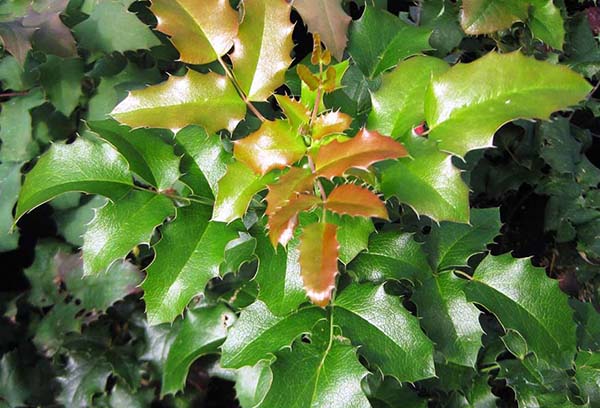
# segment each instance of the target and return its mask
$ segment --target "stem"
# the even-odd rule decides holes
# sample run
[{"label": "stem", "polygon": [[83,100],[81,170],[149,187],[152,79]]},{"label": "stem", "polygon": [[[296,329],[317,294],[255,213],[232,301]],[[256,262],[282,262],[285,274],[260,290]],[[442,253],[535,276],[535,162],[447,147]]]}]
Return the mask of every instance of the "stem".
[{"label": "stem", "polygon": [[458,270],[454,270],[454,273],[458,274],[464,277],[469,280],[473,280],[473,277],[462,271]]},{"label": "stem", "polygon": [[239,95],[251,111],[261,122],[265,122],[266,118],[261,114],[248,98],[244,92],[226,63],[222,59],[219,55],[218,61],[223,68],[227,76],[234,86]]},{"label": "stem", "polygon": [[208,198],[202,197],[198,197],[194,198],[181,196],[172,194],[165,194],[158,191],[153,190],[144,188],[138,186],[134,186],[133,189],[140,191],[149,192],[158,195],[166,196],[166,197],[179,200],[184,200],[206,205],[214,205],[214,200]]},{"label": "stem", "polygon": [[0,98],[8,98],[18,96],[23,96],[28,94],[29,92],[29,90],[24,90],[26,91],[12,92],[4,93],[0,94]]},{"label": "stem", "polygon": [[[320,180],[316,178],[315,183],[319,191],[322,201],[326,201],[326,196],[324,188]],[[308,161],[309,166],[313,175],[315,172],[315,165],[310,155],[307,155]]]}]

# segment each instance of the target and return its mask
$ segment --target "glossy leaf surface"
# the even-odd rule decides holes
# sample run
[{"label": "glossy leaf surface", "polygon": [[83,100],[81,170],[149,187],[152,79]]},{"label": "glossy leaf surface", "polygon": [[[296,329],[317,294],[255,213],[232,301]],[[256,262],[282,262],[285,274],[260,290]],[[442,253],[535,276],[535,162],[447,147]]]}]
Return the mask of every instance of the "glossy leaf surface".
[{"label": "glossy leaf surface", "polygon": [[270,184],[268,187],[269,191],[266,197],[267,204],[266,215],[272,215],[279,209],[283,207],[298,194],[306,192],[312,189],[313,185],[314,177],[313,173],[309,169],[302,167],[292,167],[290,170],[279,178],[276,183]]},{"label": "glossy leaf surface", "polygon": [[363,187],[358,186],[354,184],[345,184],[335,188],[329,195],[325,204],[325,208],[339,214],[345,214],[353,216],[370,217],[375,217],[384,219],[388,219],[387,211],[384,204],[379,197],[369,190]]},{"label": "glossy leaf surface", "polygon": [[284,206],[269,216],[268,224],[269,234],[272,245],[275,247],[279,244],[285,247],[292,238],[295,230],[298,224],[298,214],[303,211],[308,211],[320,203],[322,201],[314,195],[304,194],[300,194],[291,200]]},{"label": "glossy leaf surface", "polygon": [[333,134],[341,134],[351,127],[352,118],[345,113],[332,111],[323,114],[317,117],[312,125],[312,137],[314,140],[318,140]]}]

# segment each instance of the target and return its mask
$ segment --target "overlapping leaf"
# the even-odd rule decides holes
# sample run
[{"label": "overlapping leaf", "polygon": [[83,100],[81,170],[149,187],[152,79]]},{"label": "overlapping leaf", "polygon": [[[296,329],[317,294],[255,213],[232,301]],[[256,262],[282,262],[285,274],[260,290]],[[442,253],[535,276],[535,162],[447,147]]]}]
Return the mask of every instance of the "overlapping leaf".
[{"label": "overlapping leaf", "polygon": [[329,195],[325,204],[325,208],[333,212],[340,214],[347,214],[352,216],[371,217],[376,217],[384,219],[388,219],[388,215],[385,206],[378,196],[366,188],[358,186],[354,184],[345,184],[335,188]]},{"label": "overlapping leaf", "polygon": [[314,195],[306,194],[300,194],[290,200],[286,205],[279,209],[269,216],[269,220],[267,225],[271,242],[275,247],[279,244],[285,247],[292,238],[295,230],[298,224],[298,214],[303,211],[308,211],[320,203],[322,201]]}]

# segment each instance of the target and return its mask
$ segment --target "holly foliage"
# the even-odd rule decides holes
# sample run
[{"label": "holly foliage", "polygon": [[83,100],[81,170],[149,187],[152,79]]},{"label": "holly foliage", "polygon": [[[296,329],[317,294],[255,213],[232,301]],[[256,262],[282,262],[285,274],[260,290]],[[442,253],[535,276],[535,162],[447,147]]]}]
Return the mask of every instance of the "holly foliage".
[{"label": "holly foliage", "polygon": [[[433,0],[422,1],[272,0],[69,0],[10,0],[0,3],[2,109],[0,113],[0,249],[7,260],[19,259],[14,285],[1,293],[0,406],[194,406],[210,400],[250,407],[376,407],[600,406],[600,290],[600,176],[596,117],[600,116],[596,90],[600,61],[598,8],[563,1]],[[538,232],[527,223],[540,216]]]}]

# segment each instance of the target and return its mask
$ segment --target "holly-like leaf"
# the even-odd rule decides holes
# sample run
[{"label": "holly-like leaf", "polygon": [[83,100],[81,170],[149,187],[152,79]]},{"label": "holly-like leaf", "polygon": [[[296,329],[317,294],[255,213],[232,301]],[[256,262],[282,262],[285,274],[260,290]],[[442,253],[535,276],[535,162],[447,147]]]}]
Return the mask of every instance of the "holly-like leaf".
[{"label": "holly-like leaf", "polygon": [[[526,341],[528,346],[538,357],[561,367],[571,367],[576,348],[575,324],[572,319],[572,312],[567,303],[567,296],[560,291],[557,282],[547,278],[544,269],[532,267],[529,259],[515,259],[509,254],[499,256],[487,256],[478,267],[471,282],[465,288],[468,300],[482,305],[497,316],[504,328],[516,330]],[[530,296],[535,293],[535,297]]]},{"label": "holly-like leaf", "polygon": [[334,57],[339,61],[343,61],[343,53],[347,43],[347,33],[348,27],[352,19],[344,12],[340,0],[296,0],[293,5],[301,16],[303,21],[307,26],[310,33],[318,33],[324,44]]},{"label": "holly-like leaf", "polygon": [[416,281],[419,277],[428,276],[431,271],[427,258],[421,244],[415,241],[413,235],[408,233],[400,233],[393,231],[384,232],[371,234],[367,251],[362,253],[348,266],[348,270],[353,271],[360,281],[370,281],[378,283],[391,279]]},{"label": "holly-like leaf", "polygon": [[285,247],[289,241],[293,238],[294,232],[298,224],[298,216],[300,212],[308,211],[317,205],[322,202],[319,198],[311,194],[300,194],[290,200],[282,207],[269,216],[268,222],[269,236],[272,244],[275,248],[279,244]]},{"label": "holly-like leaf", "polygon": [[219,0],[211,0],[199,2],[187,0],[153,0],[151,9],[156,16],[158,21],[157,29],[169,35],[173,43],[180,53],[180,59],[186,63],[195,64],[207,64],[228,52],[233,47],[233,41],[237,34],[239,25],[237,12],[227,3]]},{"label": "holly-like leaf", "polygon": [[254,195],[263,189],[274,180],[275,176],[271,173],[264,176],[257,175],[249,168],[241,162],[234,162],[228,165],[226,174],[220,180],[218,184],[218,191],[213,212],[213,221],[230,222],[244,215]]},{"label": "holly-like leaf", "polygon": [[331,298],[331,292],[335,286],[335,278],[338,272],[337,264],[339,245],[336,235],[337,225],[326,223],[313,223],[303,228],[300,244],[300,253],[299,260],[301,267],[301,275],[306,293],[314,304],[324,307],[328,304]]},{"label": "holly-like leaf", "polygon": [[163,373],[162,379],[161,396],[168,394],[173,394],[183,389],[190,366],[196,359],[203,355],[217,352],[219,346],[224,340],[227,335],[227,329],[235,320],[235,314],[222,303],[214,307],[204,307],[188,311],[184,320],[182,326],[170,348]]},{"label": "holly-like leaf", "polygon": [[[432,84],[427,93],[425,103],[425,112],[428,125],[430,129],[429,139],[438,142],[440,149],[463,157],[470,150],[491,146],[494,133],[503,124],[519,118],[530,118],[547,119],[552,112],[574,105],[583,99],[591,89],[591,85],[583,78],[568,68],[529,58],[518,52],[507,54],[492,52],[470,64],[458,64],[445,73],[433,79]],[[457,138],[456,129],[460,129],[461,134]],[[496,73],[492,78],[488,73],[492,71]]]},{"label": "holly-like leaf", "polygon": [[240,98],[233,84],[225,77],[215,73],[201,74],[195,71],[189,70],[183,77],[171,76],[166,82],[140,90],[134,91],[112,111],[112,116],[122,123],[132,127],[152,127],[165,128],[177,130],[191,124],[203,126],[209,134],[221,129],[232,131],[245,115],[246,108],[244,102]]},{"label": "holly-like leaf", "polygon": [[229,331],[227,338],[222,347],[221,366],[228,368],[238,368],[256,364],[259,360],[268,358],[278,351],[292,343],[294,339],[303,334],[309,333],[316,322],[326,316],[320,308],[311,307],[294,311],[286,316],[278,317],[272,314],[264,303],[257,301],[245,309]]},{"label": "holly-like leaf", "polygon": [[106,205],[107,198],[100,196],[93,196],[89,201],[77,207],[65,210],[61,210],[55,211],[54,218],[57,225],[57,232],[69,243],[77,247],[83,246],[83,236],[89,223],[94,217],[96,210]]},{"label": "holly-like leaf", "polygon": [[234,67],[234,74],[246,96],[252,101],[265,101],[277,87],[284,83],[285,77],[285,72],[291,63],[290,54],[293,48],[292,34],[293,26],[290,20],[291,7],[286,0],[244,0],[244,19],[239,29],[239,33],[234,45],[234,52],[231,57]]},{"label": "holly-like leaf", "polygon": [[322,334],[313,335],[311,343],[297,342],[291,348],[278,353],[276,362],[272,365],[273,381],[270,389],[260,406],[266,408],[278,408],[286,405],[299,408],[320,407],[343,408],[347,407],[366,408],[371,406],[361,387],[361,380],[369,373],[358,361],[356,349],[351,346],[346,339],[337,336],[329,343],[326,335]]},{"label": "holly-like leaf", "polygon": [[259,174],[263,175],[274,169],[281,169],[291,165],[301,159],[304,155],[306,151],[306,146],[300,136],[287,120],[279,120],[275,121],[267,121],[263,123],[258,130],[245,138],[234,142],[234,156],[237,160],[242,162]]},{"label": "holly-like leaf", "polygon": [[433,226],[431,231],[428,235],[425,245],[426,251],[429,255],[432,267],[438,271],[448,270],[454,268],[468,266],[467,260],[475,254],[484,252],[488,243],[492,242],[494,237],[499,234],[500,224],[499,208],[492,208],[488,209],[471,209],[471,215],[470,224],[462,224],[447,222],[440,223],[439,227]]},{"label": "holly-like leaf", "polygon": [[21,170],[22,163],[18,162],[4,162],[0,164],[0,195],[3,199],[0,203],[0,251],[9,251],[17,248],[19,236],[17,231],[12,232],[10,231],[14,222],[12,214],[14,205],[16,204],[21,186]]},{"label": "holly-like leaf", "polygon": [[[177,217],[162,229],[162,238],[154,247],[156,255],[155,260],[148,269],[146,279],[142,285],[148,321],[152,324],[171,322],[183,311],[190,300],[198,294],[203,292],[208,281],[213,278],[219,276],[219,266],[223,262],[227,243],[238,236],[235,229],[223,223],[210,221],[211,209],[207,206],[196,204],[192,204],[187,207],[177,209]],[[181,237],[188,237],[183,241]]]},{"label": "holly-like leaf", "polygon": [[313,140],[318,140],[333,134],[341,134],[350,127],[352,120],[350,116],[338,111],[331,111],[318,116],[313,123],[311,136]]},{"label": "holly-like leaf", "polygon": [[5,353],[0,361],[0,398],[7,407],[14,406],[24,406],[31,393],[26,374],[21,367],[18,351],[14,351]]},{"label": "holly-like leaf", "polygon": [[370,363],[378,366],[384,374],[392,376],[401,381],[414,381],[435,376],[433,357],[433,344],[425,335],[419,326],[418,320],[402,307],[400,300],[385,293],[383,286],[375,286],[368,284],[352,284],[343,290],[334,302],[334,322],[342,328],[342,332],[356,345],[360,346],[359,351]]},{"label": "holly-like leaf", "polygon": [[424,104],[426,91],[432,78],[445,72],[450,68],[444,60],[426,56],[417,56],[399,63],[394,70],[383,75],[380,88],[371,94],[372,109],[368,117],[367,128],[375,130],[381,133],[397,138],[403,136],[416,126],[425,120]]},{"label": "holly-like leaf", "polygon": [[23,66],[28,53],[32,49],[31,42],[31,38],[36,29],[31,27],[24,27],[20,21],[12,21],[10,22],[6,22],[0,23],[0,39],[5,49],[12,54],[13,57]]},{"label": "holly-like leaf", "polygon": [[575,361],[576,367],[576,372],[575,376],[577,385],[582,392],[584,399],[591,403],[591,406],[595,406],[600,400],[600,353],[579,352]]},{"label": "holly-like leaf", "polygon": [[407,156],[407,152],[403,145],[388,137],[382,135],[375,131],[369,131],[363,128],[350,141],[340,142],[336,140],[320,148],[316,154],[314,159],[317,173],[320,177],[331,178],[343,175],[348,169],[355,168],[366,169],[371,165],[376,162],[388,159],[396,159],[402,157]]},{"label": "holly-like leaf", "polygon": [[529,5],[527,1],[515,0],[464,0],[461,12],[461,24],[464,31],[468,34],[472,35],[492,33],[510,27],[515,21],[524,21],[527,17]]},{"label": "holly-like leaf", "polygon": [[[372,7],[366,7],[362,17],[353,23],[350,29],[350,39],[348,47],[348,51],[357,65],[368,78],[374,78],[383,72],[395,66],[404,59],[412,55],[418,54],[431,48],[429,41],[431,30],[409,24],[389,12]],[[378,40],[373,41],[374,37]]]},{"label": "holly-like leaf", "polygon": [[468,187],[462,179],[460,170],[453,166],[451,156],[438,150],[435,144],[431,141],[423,138],[411,137],[409,148],[412,158],[403,158],[396,162],[380,165],[381,183],[380,188],[386,197],[395,196],[403,203],[409,204],[418,214],[427,215],[438,221],[445,220],[462,223],[467,223],[469,219],[469,194]]},{"label": "holly-like leaf", "polygon": [[28,173],[21,190],[15,218],[19,219],[24,213],[63,193],[70,191],[82,191],[87,193],[103,195],[113,200],[123,197],[132,187],[132,181],[126,161],[108,144],[78,138],[75,142],[68,144],[54,143],[48,152],[39,159],[35,167]]},{"label": "holly-like leaf", "polygon": [[600,313],[598,313],[593,304],[580,302],[574,299],[570,299],[571,306],[575,311],[575,320],[577,323],[577,344],[579,349],[596,352],[600,351]]},{"label": "holly-like leaf", "polygon": [[344,184],[335,188],[329,195],[325,204],[325,208],[333,212],[340,214],[347,214],[352,216],[371,217],[375,217],[384,219],[388,219],[387,211],[385,206],[378,196],[366,188],[353,184]]},{"label": "holly-like leaf", "polygon": [[436,276],[432,276],[420,286],[416,288],[411,298],[417,306],[418,314],[422,319],[421,324],[428,335],[436,344],[436,349],[442,353],[447,361],[456,364],[474,368],[479,350],[482,346],[481,338],[484,333],[479,323],[480,311],[473,305],[467,302],[464,292],[464,286],[468,281],[458,278],[451,272],[446,272]]},{"label": "holly-like leaf", "polygon": [[291,167],[288,172],[278,178],[277,182],[268,185],[268,193],[266,197],[267,205],[266,214],[271,215],[283,207],[298,194],[310,191],[313,187],[314,177],[313,173],[309,169],[302,167]]},{"label": "holly-like leaf", "polygon": [[[160,42],[148,26],[140,21],[136,15],[127,10],[128,6],[116,1],[103,1],[97,3],[91,14],[87,19],[73,27],[72,31],[78,41],[79,46],[92,52],[97,56],[101,54],[109,54],[116,51],[121,52],[145,49],[160,45]],[[115,27],[127,27],[127,30],[114,30]]]},{"label": "holly-like leaf", "polygon": [[103,392],[108,378],[112,371],[111,365],[103,358],[99,358],[81,355],[71,355],[68,360],[65,374],[58,378],[62,386],[62,390],[57,399],[58,402],[67,406],[81,408],[90,407],[94,394]]},{"label": "holly-like leaf", "polygon": [[258,299],[265,303],[271,312],[278,316],[284,315],[292,312],[302,303],[306,302],[306,297],[300,272],[299,255],[299,240],[295,238],[284,248],[275,249],[263,231],[257,231],[255,235],[257,240],[256,253],[259,262],[255,279],[259,286]]},{"label": "holly-like leaf", "polygon": [[163,222],[166,218],[175,214],[175,208],[171,200],[166,196],[149,192],[134,190],[124,197],[114,202],[110,202],[105,206],[96,211],[95,217],[90,223],[84,236],[83,253],[84,275],[92,275],[100,273],[109,267],[114,261],[125,257],[136,245],[144,243],[148,244],[155,228]]},{"label": "holly-like leaf", "polygon": [[339,226],[336,235],[340,245],[338,257],[341,262],[347,265],[351,261],[362,251],[367,249],[370,235],[376,230],[370,218],[343,216],[333,213],[327,215],[328,221]]},{"label": "holly-like leaf", "polygon": [[288,96],[275,94],[275,97],[279,106],[282,110],[293,129],[293,130],[297,131],[301,127],[309,122],[310,118],[310,113],[307,107],[300,101],[298,101]]},{"label": "holly-like leaf", "polygon": [[23,26],[35,29],[32,39],[35,49],[50,54],[65,58],[76,56],[77,52],[75,40],[69,28],[61,20],[60,14],[64,12],[70,2],[67,0],[52,1],[47,4],[41,4],[34,2],[28,14],[23,18],[22,22]]},{"label": "holly-like leaf", "polygon": [[531,2],[533,6],[528,24],[534,36],[555,49],[562,50],[565,38],[565,33],[564,22],[561,14],[561,10],[555,5],[553,0],[534,0]]},{"label": "holly-like leaf", "polygon": [[48,56],[46,62],[39,67],[40,71],[40,80],[48,98],[56,108],[59,111],[68,117],[78,105],[80,97],[83,95],[82,86],[82,82],[84,74],[84,65],[82,60],[77,58],[71,58],[65,59],[53,56]]},{"label": "holly-like leaf", "polygon": [[44,352],[47,356],[53,356],[59,349],[62,345],[64,340],[64,335],[81,332],[81,321],[75,317],[80,310],[74,303],[66,303],[62,302],[54,305],[50,311],[43,317],[36,329],[36,333],[32,340],[36,347]]},{"label": "holly-like leaf", "polygon": [[236,392],[236,396],[242,408],[256,407],[260,404],[269,390],[272,382],[272,374],[268,361],[262,360],[254,366],[246,366],[236,371],[235,388]]}]

